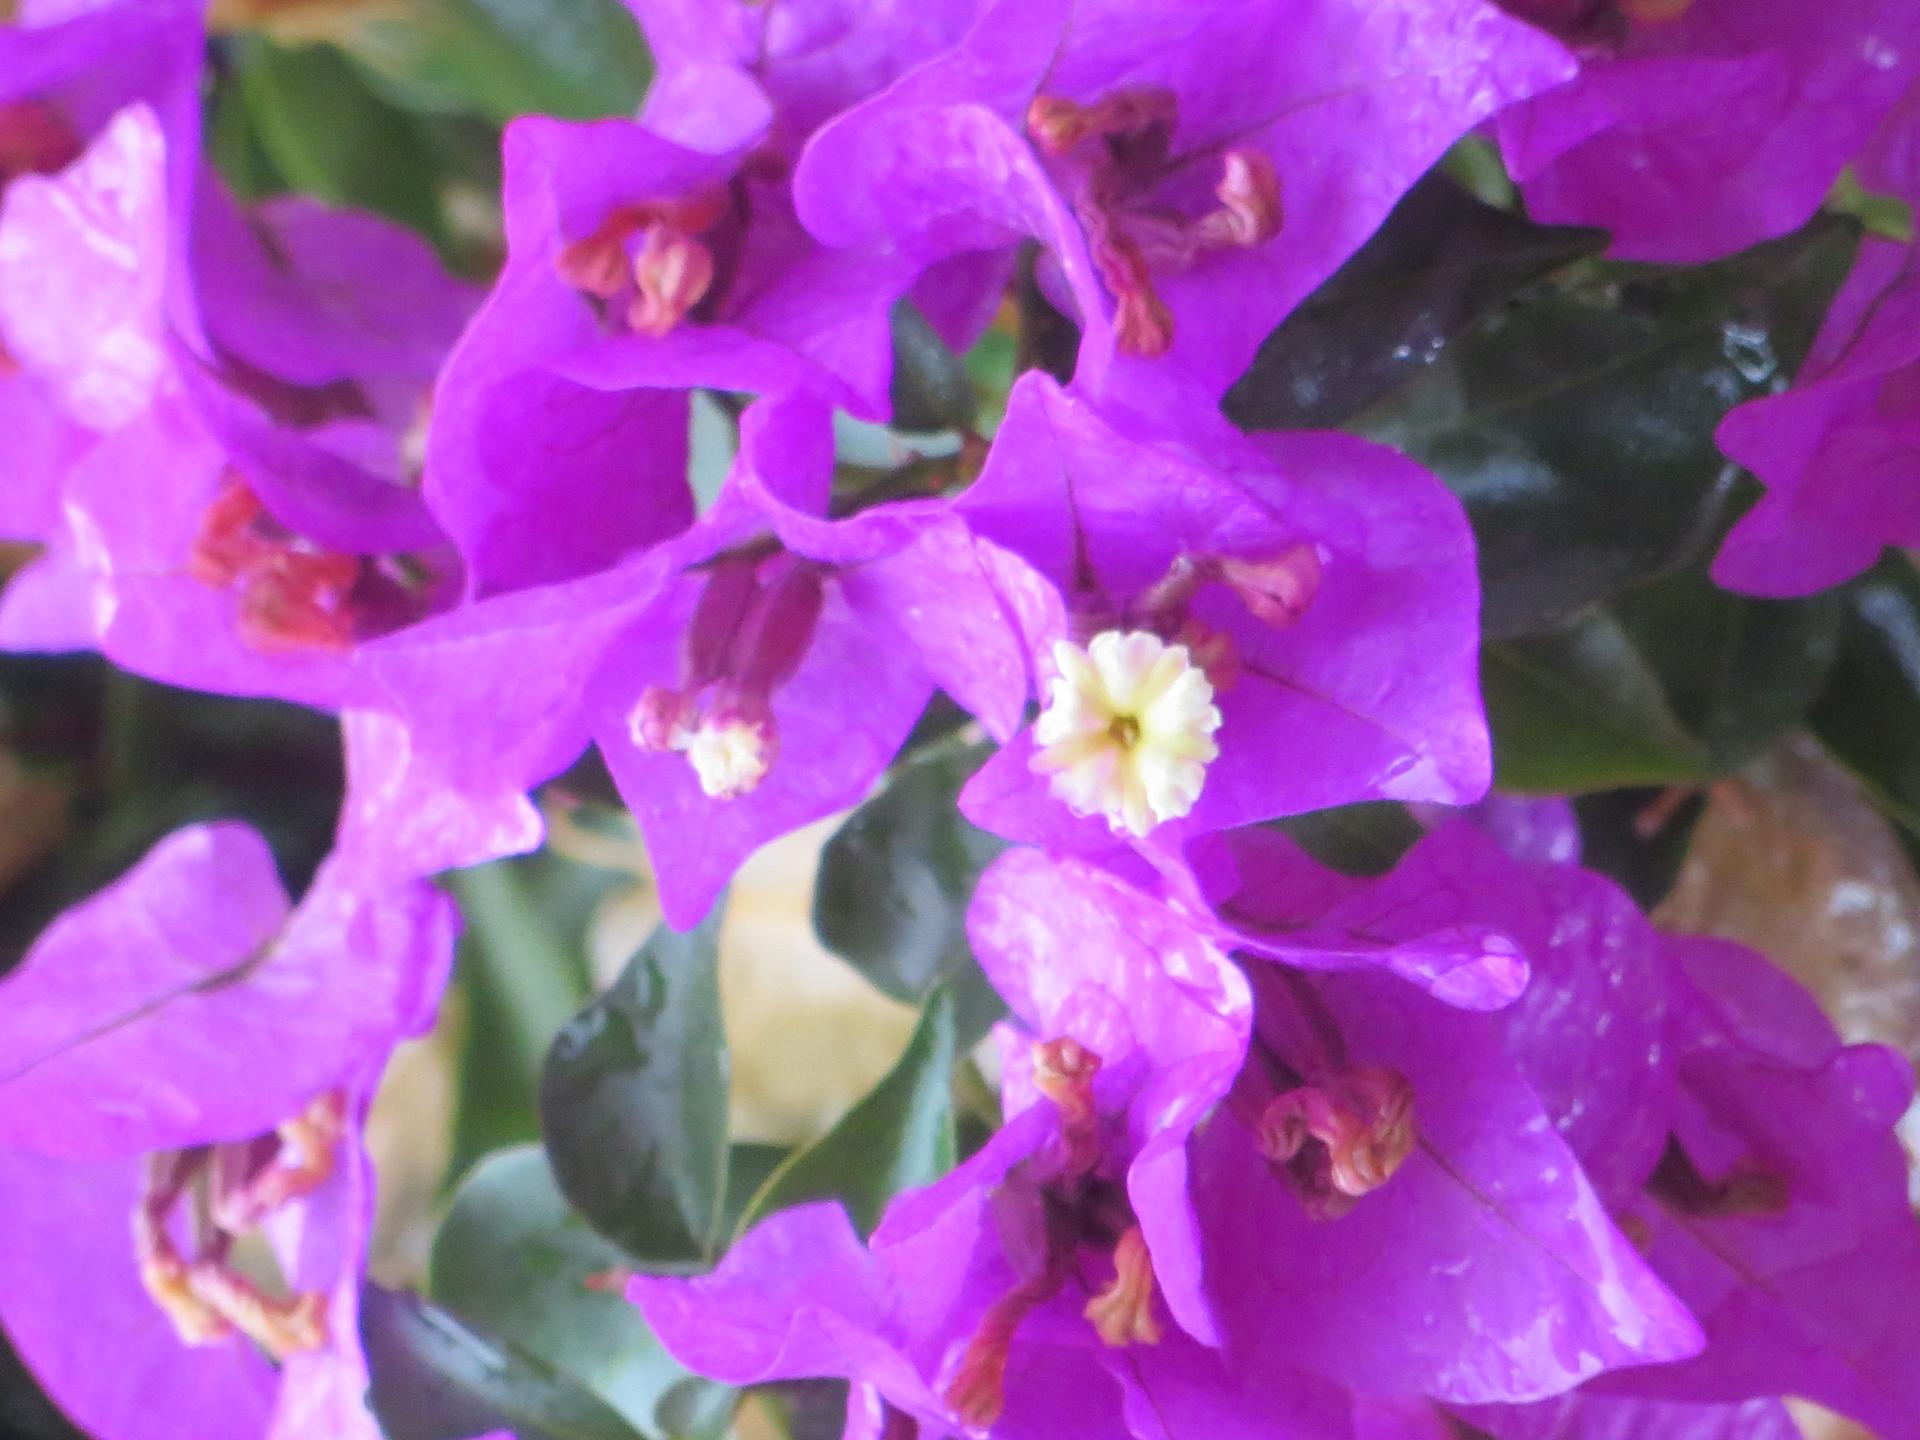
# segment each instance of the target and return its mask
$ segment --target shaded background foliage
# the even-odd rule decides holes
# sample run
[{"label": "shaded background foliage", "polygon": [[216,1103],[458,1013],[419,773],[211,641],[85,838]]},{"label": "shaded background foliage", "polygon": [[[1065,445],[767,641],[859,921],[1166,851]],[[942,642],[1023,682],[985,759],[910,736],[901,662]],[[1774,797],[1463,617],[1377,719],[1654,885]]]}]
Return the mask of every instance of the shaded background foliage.
[{"label": "shaded background foliage", "polygon": [[[1225,405],[1244,428],[1341,426],[1400,447],[1437,471],[1467,505],[1479,540],[1485,611],[1484,681],[1502,788],[1576,796],[1589,859],[1651,906],[1670,896],[1697,923],[1737,930],[1724,894],[1754,850],[1870,853],[1880,894],[1908,904],[1920,845],[1920,575],[1899,555],[1840,591],[1792,603],[1747,600],[1712,588],[1703,564],[1756,489],[1712,444],[1721,416],[1791,377],[1859,243],[1858,222],[1839,214],[1716,265],[1680,269],[1607,263],[1601,234],[1530,224],[1470,145],[1406,197],[1374,240],[1272,335]],[[449,1018],[431,1044],[451,1075],[450,1130],[431,1240],[410,1262],[417,1291],[373,1290],[365,1325],[379,1407],[394,1440],[435,1440],[501,1424],[532,1440],[726,1435],[740,1397],[679,1370],[610,1288],[625,1270],[697,1268],[761,1213],[804,1199],[837,1195],[868,1228],[890,1194],[936,1176],[987,1133],[994,1101],[966,1056],[999,1011],[967,947],[962,920],[973,882],[1001,845],[960,819],[951,800],[985,752],[938,700],[884,785],[825,840],[810,909],[819,946],[918,1018],[870,1092],[800,1141],[734,1133],[718,915],[690,935],[656,932],[619,968],[593,956],[646,913],[643,863],[592,762],[552,787],[554,851],[449,877],[468,921]],[[618,0],[395,0],[391,3],[226,4],[206,110],[215,161],[244,196],[299,191],[388,214],[429,237],[453,267],[484,278],[498,261],[498,127],[519,112],[587,117],[631,111],[649,79],[646,52]],[[12,964],[44,922],[182,823],[238,815],[267,835],[291,886],[303,885],[327,847],[342,788],[334,723],[291,707],[189,694],[120,675],[91,657],[0,657],[0,969]],[[909,307],[896,320],[898,428],[915,432],[991,432],[1016,365],[1056,368],[1075,337],[1027,278],[1012,309],[972,354],[953,356]],[[1355,874],[1387,870],[1421,830],[1403,807],[1371,804],[1285,822],[1315,855]],[[1849,994],[1899,995],[1858,1009],[1876,1024],[1914,1011],[1913,984],[1862,941],[1840,972],[1798,967],[1845,1019]],[[800,1436],[838,1429],[832,1387],[788,1387],[754,1399],[751,1425]],[[34,1440],[70,1434],[0,1349],[0,1433]],[[889,462],[849,453],[849,477],[872,484]],[[1774,815],[1727,834],[1727,805]],[[1892,1026],[1894,1043],[1920,1049],[1920,1027]]]}]

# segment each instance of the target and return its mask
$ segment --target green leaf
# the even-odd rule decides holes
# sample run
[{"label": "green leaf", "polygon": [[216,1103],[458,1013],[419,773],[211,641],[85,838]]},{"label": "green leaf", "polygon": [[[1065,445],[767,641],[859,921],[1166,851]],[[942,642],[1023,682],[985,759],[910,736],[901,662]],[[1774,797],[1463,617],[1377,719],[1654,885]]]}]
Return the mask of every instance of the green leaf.
[{"label": "green leaf", "polygon": [[974,959],[965,934],[965,911],[981,873],[1006,843],[969,824],[956,810],[959,790],[987,756],[987,747],[943,742],[895,767],[882,793],[859,808],[825,845],[814,891],[813,924],[823,946],[855,967],[885,995],[918,1005],[940,984],[952,988],[963,1046],[978,1038],[1005,1010]]},{"label": "green leaf", "polygon": [[813,1200],[840,1199],[863,1234],[873,1230],[887,1201],[904,1190],[932,1182],[956,1163],[951,1077],[957,1053],[953,1002],[945,989],[937,989],[929,1001],[901,1059],[823,1138],[790,1157],[771,1175],[747,1207],[738,1228],[742,1231],[772,1212]]},{"label": "green leaf", "polygon": [[790,1146],[757,1142],[735,1142],[730,1149],[722,1230],[726,1234],[738,1233],[747,1208],[753,1198],[794,1151]]},{"label": "green leaf", "polygon": [[1713,265],[1674,270],[1647,266],[1603,265],[1578,283],[1540,285],[1439,347],[1416,380],[1354,422],[1364,432],[1399,447],[1435,470],[1466,503],[1479,542],[1484,634],[1494,640],[1549,629],[1635,583],[1675,570],[1710,551],[1729,518],[1737,476],[1714,446],[1714,431],[1730,407],[1769,392],[1797,367],[1857,247],[1858,226],[1828,216],[1797,233]]},{"label": "green leaf", "polygon": [[582,120],[631,113],[637,109],[651,73],[650,59],[634,18],[617,0],[414,0],[404,7],[377,7],[341,41],[374,75],[394,102],[418,111],[475,113],[502,124],[521,114],[542,114]]},{"label": "green leaf", "polygon": [[467,1016],[456,1123],[454,1174],[490,1151],[540,1138],[535,1111],[542,1068],[555,1035],[591,995],[585,940],[592,913],[605,894],[625,877],[546,853],[493,863],[448,875],[446,883],[458,899],[466,923],[460,944],[455,982]]},{"label": "green leaf", "polygon": [[1248,372],[1231,388],[1222,405],[1232,421],[1248,430],[1334,426],[1419,377],[1453,336],[1499,301],[1541,276],[1601,251],[1607,240],[1604,231],[1539,226],[1477,200],[1450,177],[1436,170],[1408,192],[1369,242],[1269,336]]},{"label": "green leaf", "polygon": [[430,1264],[430,1291],[435,1302],[484,1335],[506,1341],[607,1402],[636,1429],[655,1438],[668,1434],[655,1415],[665,1396],[689,1376],[655,1340],[639,1312],[620,1295],[588,1284],[628,1265],[627,1254],[592,1230],[561,1196],[544,1153],[535,1145],[489,1155],[462,1183],[435,1237]]},{"label": "green leaf", "polygon": [[291,188],[333,204],[374,210],[443,243],[446,237],[439,197],[439,174],[428,135],[418,119],[373,93],[356,67],[339,51],[323,44],[284,49],[256,36],[234,37],[230,51],[250,123],[250,132],[267,164]]},{"label": "green leaf", "polygon": [[497,1428],[511,1428],[519,1440],[641,1440],[640,1434],[611,1407],[548,1364],[510,1344],[485,1339],[442,1310],[414,1296],[367,1285],[361,1295],[361,1335],[371,1377],[369,1400],[389,1440],[457,1440]]},{"label": "green leaf", "polygon": [[1758,600],[1723,591],[1699,572],[1687,572],[1628,593],[1612,608],[1659,679],[1672,708],[1687,730],[1700,740],[1723,772],[1740,768],[1801,722],[1819,695],[1838,651],[1842,613],[1839,595],[1830,593],[1794,601]]},{"label": "green leaf", "polygon": [[686,933],[658,928],[609,989],[560,1030],[549,1053],[538,1096],[541,1128],[557,1181],[570,1203],[604,1235],[643,1261],[674,1264],[712,1256],[720,1236],[727,1165],[727,1107],[729,1066],[717,981],[719,905],[698,928]]},{"label": "green leaf", "polygon": [[916,306],[904,300],[895,306],[891,318],[893,369],[890,392],[893,428],[906,431],[964,430],[972,426],[975,414],[975,397],[972,378],[964,362],[942,340]]},{"label": "green leaf", "polygon": [[1494,643],[1483,650],[1483,688],[1495,739],[1496,772],[1502,785],[1517,790],[1579,794],[1616,786],[1681,784],[1733,772],[1766,749],[1805,718],[1833,665],[1840,631],[1840,602],[1831,595],[1796,601],[1759,601],[1721,591],[1702,573],[1689,571],[1634,589],[1608,607],[1593,607],[1554,631]]},{"label": "green leaf", "polygon": [[1843,592],[1844,616],[1838,659],[1809,720],[1817,739],[1863,781],[1874,798],[1906,834],[1910,852],[1920,840],[1920,574],[1905,556],[1891,552],[1871,571]]},{"label": "green leaf", "polygon": [[211,90],[206,103],[204,141],[206,153],[228,185],[241,200],[251,202],[283,191],[288,187],[275,168],[258,133],[238,80],[231,70],[215,70]]},{"label": "green leaf", "polygon": [[1590,610],[1556,631],[1484,647],[1482,662],[1482,687],[1494,740],[1496,779],[1502,789],[1528,793],[1576,793],[1625,785],[1682,783],[1708,778],[1715,770],[1708,752],[1683,726],[1671,707],[1657,677],[1620,622],[1603,610]]},{"label": "green leaf", "polygon": [[1380,876],[1390,871],[1426,831],[1401,804],[1394,802],[1366,802],[1293,816],[1273,823],[1319,863],[1352,876]]}]

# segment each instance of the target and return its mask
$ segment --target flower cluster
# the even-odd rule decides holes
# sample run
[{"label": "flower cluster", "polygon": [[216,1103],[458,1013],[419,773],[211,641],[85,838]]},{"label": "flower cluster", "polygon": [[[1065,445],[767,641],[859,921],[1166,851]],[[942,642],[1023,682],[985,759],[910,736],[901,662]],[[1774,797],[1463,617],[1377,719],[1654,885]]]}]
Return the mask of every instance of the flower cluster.
[{"label": "flower cluster", "polygon": [[[432,876],[541,847],[540,787],[593,758],[640,830],[669,926],[697,927],[755,850],[867,798],[931,713],[994,746],[956,803],[1006,848],[971,894],[966,937],[1010,1017],[993,1032],[1003,1123],[942,1179],[895,1195],[869,1235],[829,1200],[763,1218],[704,1276],[638,1275],[626,1295],[678,1363],[729,1385],[848,1381],[848,1437],[1312,1437],[1316,1440],[1791,1437],[1787,1395],[1844,1412],[1890,1440],[1920,1435],[1920,1246],[1894,1126],[1912,1099],[1912,1067],[1893,1049],[1843,1042],[1809,996],[1749,949],[1663,933],[1595,869],[1565,801],[1492,799],[1475,536],[1460,498],[1419,462],[1355,434],[1237,429],[1220,405],[1270,333],[1343,266],[1457,141],[1501,157],[1535,218],[1606,229],[1619,259],[1709,261],[1800,227],[1849,165],[1868,189],[1920,204],[1920,6],[1877,0],[632,0],[656,70],[636,117],[512,119],[502,139],[505,259],[483,287],[393,221],[298,196],[237,198],[202,144],[206,22],[197,0],[18,0],[0,37],[0,533],[35,549],[0,595],[0,645],[13,652],[92,650],[147,680],[337,714],[348,782],[332,854],[295,904],[261,835],[235,822],[190,825],[51,925],[0,987],[0,1328],[50,1396],[99,1440],[378,1440],[359,1322],[374,1182],[362,1126],[393,1047],[434,1023],[460,919]],[[1727,589],[1787,597],[1838,584],[1920,537],[1920,291],[1907,241],[1867,240],[1794,386],[1733,409],[1718,439],[1767,489],[1712,562]],[[966,424],[878,479],[843,459],[846,435],[893,420],[900,316],[962,353],[1003,320],[1010,300],[1054,323],[987,435]],[[1410,806],[1426,833],[1386,874],[1352,877],[1317,862],[1272,822],[1367,801]],[[738,439],[715,494],[690,479],[702,415]]]}]

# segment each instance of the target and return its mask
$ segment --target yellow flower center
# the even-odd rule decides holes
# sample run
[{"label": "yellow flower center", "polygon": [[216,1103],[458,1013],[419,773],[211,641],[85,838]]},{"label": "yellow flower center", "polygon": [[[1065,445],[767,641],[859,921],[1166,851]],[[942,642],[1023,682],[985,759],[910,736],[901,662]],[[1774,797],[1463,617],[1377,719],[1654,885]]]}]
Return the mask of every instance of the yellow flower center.
[{"label": "yellow flower center", "polygon": [[1206,767],[1219,753],[1212,736],[1221,723],[1212,685],[1184,645],[1170,645],[1148,631],[1105,631],[1083,649],[1066,642],[1056,643],[1053,656],[1058,673],[1051,685],[1049,703],[1036,722],[1034,769],[1049,776],[1052,793],[1080,815],[1102,815],[1113,828],[1143,837],[1159,824],[1189,814],[1203,789]]}]

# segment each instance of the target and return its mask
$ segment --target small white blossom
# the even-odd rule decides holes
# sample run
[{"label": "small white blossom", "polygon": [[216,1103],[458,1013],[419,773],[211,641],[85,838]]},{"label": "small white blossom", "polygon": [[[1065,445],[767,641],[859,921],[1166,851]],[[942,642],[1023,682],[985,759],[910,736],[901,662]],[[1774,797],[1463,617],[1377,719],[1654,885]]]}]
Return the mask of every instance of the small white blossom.
[{"label": "small white blossom", "polygon": [[1113,828],[1143,837],[1159,824],[1189,814],[1202,792],[1206,767],[1219,753],[1212,736],[1221,723],[1211,683],[1183,645],[1168,645],[1150,631],[1105,631],[1096,636],[1085,650],[1066,642],[1055,643],[1054,660],[1059,673],[1052,682],[1049,703],[1036,722],[1034,769],[1049,776],[1052,792],[1079,815],[1103,815]]}]

